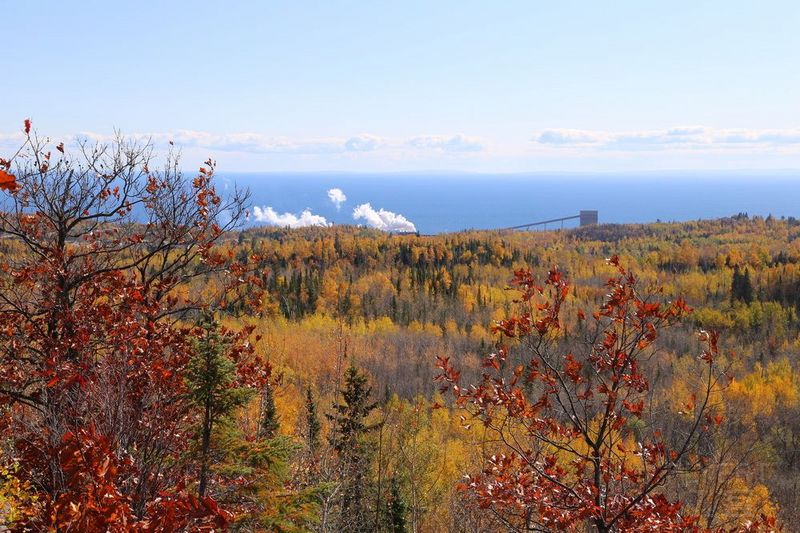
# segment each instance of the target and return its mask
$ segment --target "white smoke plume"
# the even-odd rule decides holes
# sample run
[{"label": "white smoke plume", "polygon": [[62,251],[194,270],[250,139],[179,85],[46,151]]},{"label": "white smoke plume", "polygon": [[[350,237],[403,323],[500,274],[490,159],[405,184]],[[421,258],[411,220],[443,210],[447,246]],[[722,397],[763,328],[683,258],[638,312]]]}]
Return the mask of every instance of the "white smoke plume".
[{"label": "white smoke plume", "polygon": [[370,203],[365,203],[356,207],[353,212],[353,216],[354,220],[364,219],[366,224],[371,227],[390,232],[416,232],[416,226],[402,215],[381,209],[377,211],[372,207]]},{"label": "white smoke plume", "polygon": [[330,200],[336,207],[337,211],[340,210],[342,204],[348,199],[341,189],[337,188],[333,188],[329,190],[328,189],[327,194]]},{"label": "white smoke plume", "polygon": [[329,226],[330,224],[325,217],[313,214],[310,209],[306,209],[298,216],[292,213],[288,213],[278,214],[272,207],[268,206],[262,208],[256,205],[253,209],[253,217],[256,221],[265,223],[274,226],[296,228],[312,226]]}]

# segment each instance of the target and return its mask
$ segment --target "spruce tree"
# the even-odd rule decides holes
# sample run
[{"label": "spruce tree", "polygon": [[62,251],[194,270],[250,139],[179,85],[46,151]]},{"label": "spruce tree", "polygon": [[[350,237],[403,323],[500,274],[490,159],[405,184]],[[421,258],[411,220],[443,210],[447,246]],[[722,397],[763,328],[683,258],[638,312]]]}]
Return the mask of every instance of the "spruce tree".
[{"label": "spruce tree", "polygon": [[743,274],[737,264],[734,268],[731,286],[731,302],[740,301],[748,304],[753,301],[753,288],[750,276],[749,269],[745,268]]},{"label": "spruce tree", "polygon": [[745,267],[745,269],[741,284],[741,297],[744,302],[750,304],[753,300],[753,288],[750,276],[749,269]]},{"label": "spruce tree", "polygon": [[401,494],[398,480],[396,476],[392,476],[390,484],[390,495],[388,503],[388,530],[392,533],[406,533],[407,529],[406,522],[406,518],[407,508]]},{"label": "spruce tree", "polygon": [[306,401],[305,405],[306,411],[306,426],[307,434],[306,436],[308,449],[312,455],[316,453],[319,445],[319,436],[321,429],[321,425],[317,413],[316,404],[314,400],[312,391],[309,387],[306,392]]},{"label": "spruce tree", "polygon": [[272,384],[268,383],[262,388],[261,399],[261,404],[260,409],[261,413],[258,433],[260,438],[265,439],[271,439],[276,435],[280,426],[280,422],[274,400],[274,393]]},{"label": "spruce tree", "polygon": [[236,386],[236,365],[229,355],[230,342],[220,331],[219,325],[210,314],[205,314],[199,324],[199,332],[193,342],[193,354],[187,367],[186,381],[191,400],[197,405],[201,413],[199,443],[200,451],[199,458],[198,493],[202,496],[206,496],[209,468],[212,451],[211,447],[213,431],[220,421],[232,414],[235,409],[245,404],[249,396],[249,389]]},{"label": "spruce tree", "polygon": [[742,275],[737,264],[734,268],[732,275],[731,288],[731,304],[737,301],[741,300],[741,295]]},{"label": "spruce tree", "polygon": [[369,508],[368,488],[369,480],[367,474],[372,450],[365,441],[364,437],[379,426],[368,424],[367,418],[376,407],[376,403],[372,402],[370,398],[372,390],[367,381],[367,377],[354,366],[350,366],[346,372],[344,387],[340,392],[344,401],[334,404],[333,413],[326,415],[332,421],[333,429],[329,438],[331,446],[338,454],[341,466],[343,488],[340,509],[342,529],[356,533],[370,531],[372,526],[370,518],[373,514]]}]

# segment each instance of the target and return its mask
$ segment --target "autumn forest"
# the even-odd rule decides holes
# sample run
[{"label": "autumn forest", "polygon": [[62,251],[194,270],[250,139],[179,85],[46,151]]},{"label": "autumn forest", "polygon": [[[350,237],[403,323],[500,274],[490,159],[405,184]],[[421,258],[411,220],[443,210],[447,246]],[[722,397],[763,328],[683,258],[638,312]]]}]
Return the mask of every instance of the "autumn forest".
[{"label": "autumn forest", "polygon": [[248,191],[218,189],[213,160],[195,172],[183,172],[176,154],[157,160],[150,146],[121,138],[106,144],[69,146],[39,135],[26,120],[24,144],[0,163],[0,530],[73,532],[276,531],[284,532],[689,531],[740,532],[795,531],[800,518],[800,219],[733,215],[725,218],[678,223],[604,224],[559,231],[471,231],[430,236],[400,235],[352,225],[287,229],[252,225]]}]

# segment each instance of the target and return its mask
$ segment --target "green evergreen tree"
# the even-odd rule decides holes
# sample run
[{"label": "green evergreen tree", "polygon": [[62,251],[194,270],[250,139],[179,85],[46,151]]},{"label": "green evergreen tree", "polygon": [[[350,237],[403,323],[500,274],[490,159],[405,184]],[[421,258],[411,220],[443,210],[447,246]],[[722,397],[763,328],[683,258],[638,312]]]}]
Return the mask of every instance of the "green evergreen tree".
[{"label": "green evergreen tree", "polygon": [[406,533],[407,529],[406,520],[407,507],[402,497],[400,490],[399,482],[396,476],[392,476],[390,484],[390,492],[388,504],[388,530],[392,533]]},{"label": "green evergreen tree", "polygon": [[223,463],[215,467],[230,480],[246,475],[250,476],[251,482],[220,498],[223,503],[244,505],[247,510],[237,516],[234,531],[272,531],[290,533],[309,532],[309,526],[318,520],[319,486],[296,487],[292,481],[292,461],[301,446],[289,436],[277,435],[268,439],[248,439],[230,425],[228,431],[222,438],[227,454]]},{"label": "green evergreen tree", "polygon": [[247,476],[252,479],[248,484],[233,491],[224,485],[215,490],[214,496],[220,503],[243,506],[249,510],[238,517],[235,524],[248,530],[298,532],[307,531],[306,525],[316,520],[318,488],[313,486],[302,490],[288,490],[287,485],[291,474],[290,463],[299,446],[288,437],[277,435],[279,420],[271,385],[262,390],[262,414],[256,439],[247,438],[233,421],[232,415],[253,397],[253,389],[237,386],[236,365],[230,356],[231,341],[221,332],[219,324],[209,315],[204,315],[199,324],[200,332],[194,340],[194,353],[187,367],[186,380],[192,401],[201,409],[199,438],[199,476],[198,493],[204,497],[210,490],[209,475],[212,464],[216,474],[231,480]]},{"label": "green evergreen tree", "polygon": [[205,314],[199,324],[200,332],[193,342],[194,353],[189,362],[185,378],[191,399],[201,411],[201,419],[199,435],[199,459],[198,492],[201,496],[205,496],[207,489],[209,468],[212,452],[211,446],[214,429],[222,420],[232,414],[235,409],[245,404],[250,396],[250,389],[236,386],[236,365],[229,355],[230,342],[220,331],[219,325],[210,314]]},{"label": "green evergreen tree", "polygon": [[250,479],[247,484],[238,486],[231,484],[228,491],[216,495],[223,504],[239,506],[242,510],[237,516],[232,531],[277,531],[287,533],[303,533],[309,531],[309,526],[318,520],[318,504],[321,487],[312,483],[301,487],[294,484],[292,462],[301,448],[301,444],[291,437],[275,433],[272,437],[255,434],[255,438],[243,432],[241,427],[234,424],[221,424],[215,438],[221,451],[214,466],[215,473],[228,480]]},{"label": "green evergreen tree", "polygon": [[750,304],[753,300],[753,287],[750,276],[749,269],[745,268],[743,278],[741,284],[741,298],[744,302]]},{"label": "green evergreen tree", "polygon": [[737,264],[734,268],[731,286],[731,302],[740,301],[748,304],[753,301],[753,286],[750,276],[749,269],[745,268],[743,274]]},{"label": "green evergreen tree", "polygon": [[730,299],[732,304],[741,299],[740,295],[741,289],[741,280],[742,276],[738,265],[736,265],[733,270],[731,284],[731,292]]},{"label": "green evergreen tree", "polygon": [[273,386],[268,382],[262,390],[260,412],[261,412],[258,435],[263,439],[269,439],[274,437],[277,433],[280,426],[280,422],[274,400],[274,395]]},{"label": "green evergreen tree", "polygon": [[306,401],[305,405],[306,413],[306,427],[307,433],[306,438],[309,451],[313,454],[317,451],[319,444],[319,437],[321,430],[321,424],[318,417],[316,404],[314,400],[312,391],[309,387],[306,392]]},{"label": "green evergreen tree", "polygon": [[332,413],[325,415],[332,421],[333,429],[329,438],[331,446],[338,454],[341,465],[343,489],[340,510],[342,521],[341,528],[356,533],[371,531],[373,524],[374,513],[370,510],[368,491],[369,479],[367,475],[372,451],[364,437],[379,426],[368,424],[368,416],[377,406],[370,398],[372,390],[367,381],[367,377],[354,366],[350,366],[346,372],[344,387],[340,392],[342,396],[342,402],[334,404]]}]

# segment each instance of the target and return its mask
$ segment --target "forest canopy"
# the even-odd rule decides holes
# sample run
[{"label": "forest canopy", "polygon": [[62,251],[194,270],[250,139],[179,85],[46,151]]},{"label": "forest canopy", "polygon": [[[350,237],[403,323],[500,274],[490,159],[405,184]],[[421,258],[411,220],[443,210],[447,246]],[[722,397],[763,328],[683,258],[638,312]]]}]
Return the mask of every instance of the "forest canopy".
[{"label": "forest canopy", "polygon": [[174,155],[154,169],[152,148],[120,138],[110,144],[69,146],[39,137],[26,120],[24,145],[0,164],[0,517],[12,531],[587,531],[773,531],[800,521],[796,483],[800,461],[800,411],[797,362],[800,351],[800,220],[739,216],[695,222],[592,226],[557,232],[474,231],[432,236],[400,235],[350,226],[292,229],[247,226],[248,192],[218,192],[213,161],[187,176]]}]

